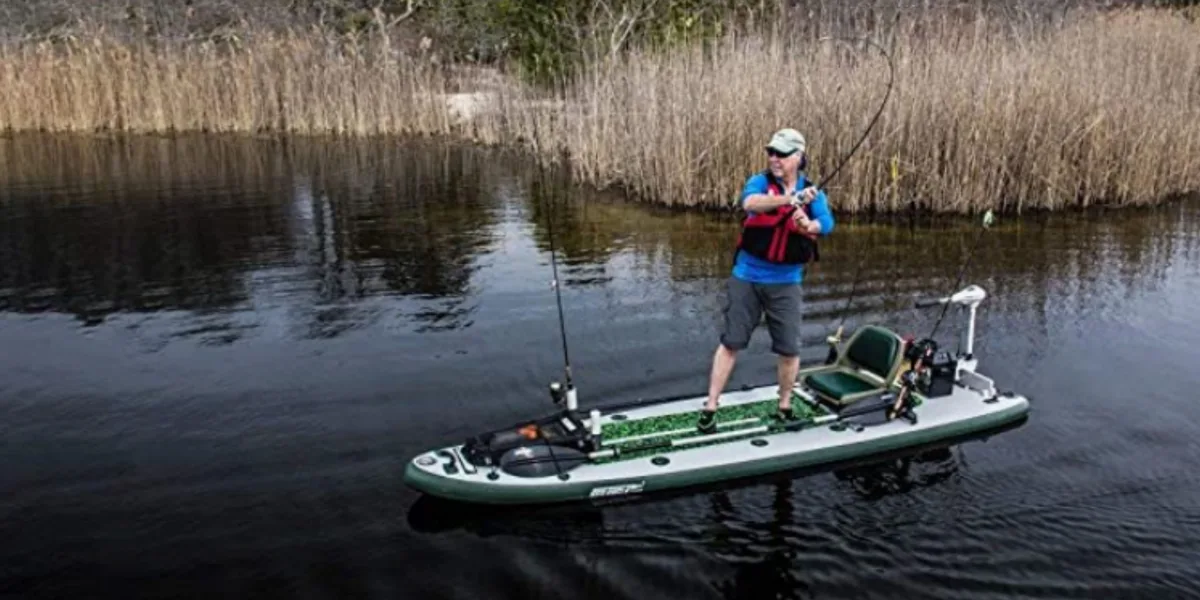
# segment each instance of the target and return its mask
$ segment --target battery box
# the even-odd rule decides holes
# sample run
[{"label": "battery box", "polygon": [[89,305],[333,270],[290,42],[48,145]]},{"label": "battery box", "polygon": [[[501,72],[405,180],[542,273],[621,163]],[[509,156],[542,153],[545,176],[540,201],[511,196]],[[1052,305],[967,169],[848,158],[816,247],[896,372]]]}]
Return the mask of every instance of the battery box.
[{"label": "battery box", "polygon": [[951,357],[947,351],[941,351],[935,354],[926,379],[919,387],[922,394],[928,397],[937,397],[949,395],[954,385],[957,368],[957,360]]}]

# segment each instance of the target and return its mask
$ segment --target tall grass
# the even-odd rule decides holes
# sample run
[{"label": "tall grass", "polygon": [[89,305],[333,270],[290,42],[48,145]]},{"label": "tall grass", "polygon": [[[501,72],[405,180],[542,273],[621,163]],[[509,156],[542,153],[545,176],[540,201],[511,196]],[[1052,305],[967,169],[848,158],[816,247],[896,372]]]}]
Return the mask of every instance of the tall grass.
[{"label": "tall grass", "polygon": [[[487,143],[532,142],[538,155],[551,160],[564,147],[572,151],[574,175],[598,186],[618,186],[645,200],[677,206],[728,207],[747,175],[763,166],[762,145],[775,128],[793,125],[808,136],[814,178],[826,176],[857,140],[883,97],[888,72],[875,49],[819,40],[831,31],[829,22],[800,20],[801,25],[735,33],[707,45],[665,50],[646,49],[592,59],[560,90],[535,92],[507,78],[483,95],[450,95],[474,90],[429,61],[399,50],[386,27],[371,27],[357,37],[333,36],[315,28],[260,32],[200,42],[107,35],[101,30],[53,40],[3,42],[0,51],[0,128],[9,130],[175,132],[183,131],[366,134],[455,134]],[[1200,189],[1200,22],[1179,11],[1075,12],[1055,22],[973,13],[929,13],[871,21],[850,35],[870,35],[888,48],[896,66],[894,90],[880,122],[828,190],[837,211],[920,209],[954,212],[1156,202],[1167,196]]]},{"label": "tall grass", "polygon": [[[1144,204],[1200,187],[1200,23],[1167,12],[1128,12],[1073,19],[1046,35],[983,20],[914,21],[891,38],[896,80],[888,106],[861,149],[832,183],[831,199],[843,210],[900,210],[911,206],[961,212],[989,208],[1057,208],[1098,203]],[[735,199],[746,174],[765,165],[761,148],[775,128],[792,125],[807,135],[813,162],[810,175],[817,179],[830,173],[862,134],[884,96],[888,75],[884,58],[871,46],[852,53],[842,41],[819,41],[804,30],[725,40],[718,47],[665,54],[637,53],[620,62],[598,65],[581,76],[551,141],[569,144],[578,154],[577,171],[590,181],[625,184],[640,195],[679,205],[728,205]]]},{"label": "tall grass", "polygon": [[445,89],[447,81],[422,64],[398,58],[383,41],[346,41],[317,33],[297,32],[288,34],[263,34],[244,41],[237,39],[196,43],[169,41],[127,42],[99,33],[89,38],[2,47],[0,63],[0,126],[14,130],[167,132],[172,131],[267,131],[347,133],[351,134],[421,132],[446,129],[448,116],[433,93]]}]

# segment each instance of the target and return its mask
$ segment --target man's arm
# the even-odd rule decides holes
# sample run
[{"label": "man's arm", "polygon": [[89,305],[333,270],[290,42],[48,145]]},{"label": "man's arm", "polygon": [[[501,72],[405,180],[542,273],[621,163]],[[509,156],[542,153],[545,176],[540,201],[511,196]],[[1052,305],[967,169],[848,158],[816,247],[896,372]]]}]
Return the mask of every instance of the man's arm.
[{"label": "man's arm", "polygon": [[827,197],[824,191],[819,191],[817,195],[810,205],[813,218],[811,219],[810,232],[826,236],[830,234],[835,226],[835,222],[831,211],[828,206]]},{"label": "man's arm", "polygon": [[770,195],[766,193],[756,193],[745,196],[743,200],[743,208],[752,212],[764,212],[791,203],[793,197],[784,195]]},{"label": "man's arm", "polygon": [[790,203],[792,198],[786,195],[771,195],[767,193],[768,189],[766,178],[760,173],[749,178],[742,191],[741,204],[743,209],[750,212],[765,212]]}]

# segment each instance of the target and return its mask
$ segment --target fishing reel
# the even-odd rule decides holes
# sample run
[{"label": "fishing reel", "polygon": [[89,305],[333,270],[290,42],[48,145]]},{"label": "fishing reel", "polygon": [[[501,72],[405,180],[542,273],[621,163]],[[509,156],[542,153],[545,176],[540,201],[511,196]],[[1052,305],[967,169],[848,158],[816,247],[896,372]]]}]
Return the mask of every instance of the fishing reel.
[{"label": "fishing reel", "polygon": [[557,381],[549,383],[549,390],[552,402],[557,406],[568,412],[573,412],[577,410],[577,392],[575,387],[570,383],[564,384]]},{"label": "fishing reel", "polygon": [[911,390],[923,389],[928,386],[925,380],[929,368],[933,361],[938,347],[935,340],[928,338],[924,338],[916,341],[909,341],[904,348],[903,356],[909,363],[909,368],[902,373],[899,378],[903,386]]},{"label": "fishing reel", "polygon": [[549,384],[549,391],[553,404],[562,407],[565,403],[566,393],[562,383],[555,381]]},{"label": "fishing reel", "polygon": [[903,358],[909,362],[909,366],[899,377],[901,388],[893,404],[887,411],[889,420],[898,418],[902,418],[915,425],[919,419],[913,409],[913,403],[912,396],[913,392],[927,387],[923,381],[927,376],[928,369],[937,351],[937,344],[932,338],[924,338],[916,341],[907,340],[903,352]]},{"label": "fishing reel", "polygon": [[928,338],[927,338],[908,343],[904,351],[904,357],[912,364],[914,369],[918,367],[918,362],[923,366],[929,365],[937,351],[938,347],[935,340]]}]

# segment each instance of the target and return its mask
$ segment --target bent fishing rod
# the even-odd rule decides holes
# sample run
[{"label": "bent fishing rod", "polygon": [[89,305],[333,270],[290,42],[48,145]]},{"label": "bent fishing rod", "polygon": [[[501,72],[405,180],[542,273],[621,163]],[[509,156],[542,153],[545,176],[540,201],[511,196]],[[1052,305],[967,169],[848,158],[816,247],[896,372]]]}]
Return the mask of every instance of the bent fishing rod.
[{"label": "bent fishing rod", "polygon": [[894,65],[891,57],[884,48],[867,37],[857,38],[844,38],[828,36],[817,39],[819,41],[836,40],[845,42],[862,41],[878,49],[885,59],[888,66],[889,76],[884,97],[868,125],[858,140],[833,171],[822,179],[815,187],[819,191],[824,190],[832,179],[836,177],[861,146],[882,115],[894,86]]},{"label": "bent fishing rod", "polygon": [[[894,64],[892,58],[884,48],[867,37],[857,38],[846,38],[827,36],[818,39],[818,41],[836,40],[846,42],[852,42],[861,41],[878,49],[886,60],[889,75],[884,96],[870,121],[857,141],[834,169],[814,186],[817,191],[825,191],[830,181],[834,179],[856,153],[880,119],[889,99],[894,86]],[[837,345],[841,340],[844,329],[845,320],[856,291],[862,268],[865,262],[865,256],[861,256],[858,261],[852,281],[851,289],[835,334],[827,338],[830,349],[825,362],[832,364],[837,358]]]}]

